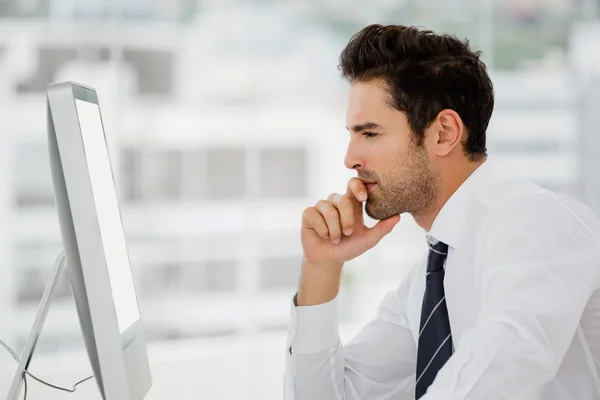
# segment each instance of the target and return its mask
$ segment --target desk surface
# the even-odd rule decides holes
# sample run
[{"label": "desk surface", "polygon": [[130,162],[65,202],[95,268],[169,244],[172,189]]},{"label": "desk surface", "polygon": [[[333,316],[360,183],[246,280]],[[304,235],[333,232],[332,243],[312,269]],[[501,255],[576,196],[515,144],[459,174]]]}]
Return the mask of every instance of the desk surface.
[{"label": "desk surface", "polygon": [[[245,340],[237,339],[219,339],[184,341],[152,345],[148,348],[153,377],[153,386],[146,400],[162,400],[169,398],[192,399],[193,395],[202,394],[201,398],[220,399],[282,399],[282,379],[285,366],[284,354],[285,342],[284,334],[276,333]],[[54,384],[67,387],[92,373],[85,352],[79,351],[52,355],[42,354],[34,356],[30,370],[37,376]],[[80,385],[75,393],[70,393],[54,390],[29,379],[28,400],[50,400],[70,399],[101,400],[95,381],[91,380]],[[0,399],[4,399],[11,383],[16,365],[10,354],[0,353]]]},{"label": "desk surface", "polygon": [[[153,377],[153,387],[145,400],[162,400],[170,398],[185,399],[238,400],[281,400],[283,391],[283,378],[285,367],[285,350],[286,332],[273,332],[250,338],[222,338],[202,339],[150,344],[148,348]],[[91,374],[89,362],[84,351],[55,354],[39,354],[34,356],[30,370],[41,378],[58,385],[67,387]],[[101,400],[95,381],[91,380],[80,385],[75,393],[68,393],[51,389],[30,379],[28,400]],[[0,400],[4,400],[12,379],[16,365],[9,352],[0,351]],[[342,327],[341,336],[344,341],[357,332],[358,326]]]}]

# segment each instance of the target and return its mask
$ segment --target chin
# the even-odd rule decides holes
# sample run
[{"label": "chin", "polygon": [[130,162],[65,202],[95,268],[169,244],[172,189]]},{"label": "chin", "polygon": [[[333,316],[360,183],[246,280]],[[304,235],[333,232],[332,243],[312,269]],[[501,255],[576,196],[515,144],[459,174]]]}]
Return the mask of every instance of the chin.
[{"label": "chin", "polygon": [[377,207],[370,207],[368,203],[365,208],[365,211],[368,216],[373,219],[378,220],[383,220],[398,214],[397,212],[390,212],[389,210],[385,210]]}]

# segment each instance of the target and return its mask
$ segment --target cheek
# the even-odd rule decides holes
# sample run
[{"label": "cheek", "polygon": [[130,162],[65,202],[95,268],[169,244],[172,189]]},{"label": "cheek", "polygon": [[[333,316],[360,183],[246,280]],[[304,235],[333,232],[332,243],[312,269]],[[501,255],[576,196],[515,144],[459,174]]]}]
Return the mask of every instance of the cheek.
[{"label": "cheek", "polygon": [[415,150],[420,152],[419,153],[419,158],[421,163],[425,163],[429,166],[433,165],[431,161],[436,159],[435,155],[435,151],[431,146],[427,146],[427,142],[424,146],[424,148],[419,148]]},{"label": "cheek", "polygon": [[371,161],[371,169],[375,170],[380,174],[384,176],[399,168],[398,167],[402,165],[402,161],[405,157],[406,149],[401,146],[401,144],[393,141],[385,141],[381,140],[377,145],[376,151],[374,151],[370,161]]},{"label": "cheek", "polygon": [[439,135],[434,132],[433,128],[431,128],[425,132],[425,136],[423,140],[423,146],[426,153],[429,159],[435,159],[436,152],[438,148],[438,143]]},{"label": "cheek", "polygon": [[430,143],[426,142],[425,141],[424,148],[422,150],[426,156],[430,159],[434,159],[435,153],[435,145],[430,145]]}]

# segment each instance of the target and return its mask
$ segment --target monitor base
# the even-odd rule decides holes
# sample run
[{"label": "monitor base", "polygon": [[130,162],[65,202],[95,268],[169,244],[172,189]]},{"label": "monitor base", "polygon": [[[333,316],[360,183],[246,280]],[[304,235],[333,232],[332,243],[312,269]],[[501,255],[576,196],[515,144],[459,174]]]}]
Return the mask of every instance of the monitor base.
[{"label": "monitor base", "polygon": [[18,400],[23,384],[23,377],[29,365],[48,313],[53,294],[55,293],[58,281],[65,269],[66,265],[66,257],[63,251],[57,258],[47,282],[30,334],[23,351],[8,395],[7,400]]}]

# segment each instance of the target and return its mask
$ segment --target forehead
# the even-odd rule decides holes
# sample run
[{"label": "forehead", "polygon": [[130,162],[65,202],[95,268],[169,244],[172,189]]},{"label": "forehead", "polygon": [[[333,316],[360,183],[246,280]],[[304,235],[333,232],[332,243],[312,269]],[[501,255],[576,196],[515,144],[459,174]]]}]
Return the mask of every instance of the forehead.
[{"label": "forehead", "polygon": [[386,129],[399,128],[407,126],[407,118],[404,112],[398,111],[389,104],[390,95],[382,81],[354,82],[349,89],[346,116],[346,126],[349,127],[361,125],[367,123],[374,123]]},{"label": "forehead", "polygon": [[387,115],[394,113],[394,110],[388,105],[388,94],[384,88],[384,84],[378,81],[371,81],[367,82],[358,82],[351,85],[349,90],[348,97],[346,117],[348,125],[352,125],[377,118],[383,118]]}]

